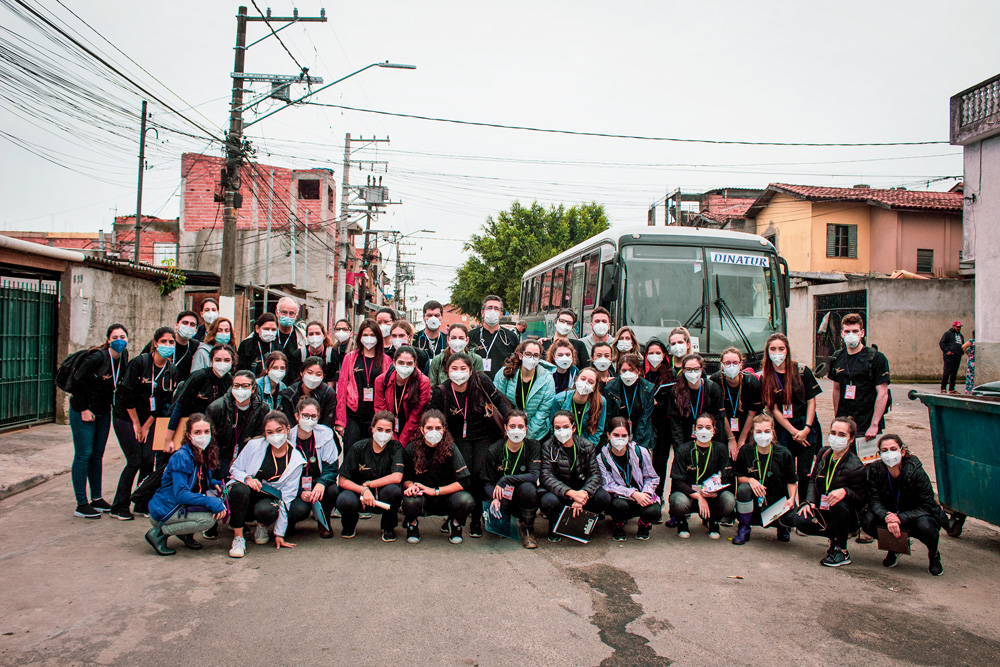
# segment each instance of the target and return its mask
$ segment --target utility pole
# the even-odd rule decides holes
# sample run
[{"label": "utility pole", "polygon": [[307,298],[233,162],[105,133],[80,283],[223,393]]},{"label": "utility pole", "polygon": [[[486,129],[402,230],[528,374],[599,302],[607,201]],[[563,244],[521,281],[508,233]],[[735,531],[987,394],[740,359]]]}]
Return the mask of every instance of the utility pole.
[{"label": "utility pole", "polygon": [[235,267],[237,220],[237,213],[241,171],[243,163],[242,146],[242,116],[244,81],[241,75],[245,70],[247,7],[239,6],[237,17],[237,26],[229,132],[226,139],[226,166],[223,179],[224,183],[223,204],[223,233],[220,274],[220,313],[232,319],[235,315]]},{"label": "utility pole", "polygon": [[268,312],[268,303],[270,283],[269,278],[270,250],[271,240],[272,210],[274,191],[274,183],[275,171],[272,167],[270,171],[269,195],[268,199],[267,220],[267,232],[265,266],[264,312]]},{"label": "utility pole", "polygon": [[147,127],[147,101],[143,100],[141,106],[141,123],[139,147],[139,160],[136,210],[134,232],[134,252],[133,263],[137,265],[140,263],[139,257],[140,253],[141,206],[142,204],[143,180],[145,165],[144,155],[145,139]]},{"label": "utility pole", "polygon": [[295,214],[289,216],[289,226],[291,249],[290,253],[291,257],[291,281],[293,285],[297,283],[297,254],[296,243],[297,227]]},{"label": "utility pole", "polygon": [[309,263],[308,259],[309,239],[309,211],[307,207],[305,210],[305,233],[303,270],[303,290],[308,292],[308,279]]},{"label": "utility pole", "polygon": [[373,204],[367,204],[366,225],[364,235],[364,247],[362,257],[362,268],[363,278],[360,284],[361,286],[359,292],[360,320],[364,321],[366,314],[366,302],[367,284],[369,276],[368,272],[369,262],[369,242]]},{"label": "utility pole", "polygon": [[346,280],[348,237],[348,211],[350,187],[349,182],[351,133],[346,133],[345,138],[345,144],[340,212],[337,228],[337,236],[338,252],[336,282],[335,311],[335,318],[338,320],[346,318]]}]

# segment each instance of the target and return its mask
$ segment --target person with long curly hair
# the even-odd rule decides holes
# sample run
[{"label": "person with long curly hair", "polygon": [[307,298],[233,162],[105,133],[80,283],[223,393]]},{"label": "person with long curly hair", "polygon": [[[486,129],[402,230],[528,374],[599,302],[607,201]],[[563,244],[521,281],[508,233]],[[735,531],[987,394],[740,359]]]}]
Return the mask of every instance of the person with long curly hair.
[{"label": "person with long curly hair", "polygon": [[698,415],[705,414],[711,415],[715,421],[713,439],[718,442],[726,443],[726,436],[722,433],[725,425],[725,417],[722,388],[714,382],[710,382],[704,371],[704,359],[698,354],[692,353],[683,357],[680,375],[673,387],[673,401],[669,403],[671,436],[672,444],[675,450],[680,445],[692,442],[695,437],[695,421]]}]

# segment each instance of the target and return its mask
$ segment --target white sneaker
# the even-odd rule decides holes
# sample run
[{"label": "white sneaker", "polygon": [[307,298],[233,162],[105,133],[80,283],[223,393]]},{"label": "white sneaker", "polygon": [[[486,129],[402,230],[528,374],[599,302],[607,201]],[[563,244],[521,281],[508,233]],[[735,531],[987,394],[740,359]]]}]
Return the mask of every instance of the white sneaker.
[{"label": "white sneaker", "polygon": [[244,557],[246,550],[246,543],[244,537],[234,537],[233,543],[229,552],[229,556],[235,558],[240,558]]},{"label": "white sneaker", "polygon": [[255,530],[254,535],[254,542],[259,545],[263,545],[267,544],[269,540],[269,536],[268,527],[263,524],[259,524]]}]

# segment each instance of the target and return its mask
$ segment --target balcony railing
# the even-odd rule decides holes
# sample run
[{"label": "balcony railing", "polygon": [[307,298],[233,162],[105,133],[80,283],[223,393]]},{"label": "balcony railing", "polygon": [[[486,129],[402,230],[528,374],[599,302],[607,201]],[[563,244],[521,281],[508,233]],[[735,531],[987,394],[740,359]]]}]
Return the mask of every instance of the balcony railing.
[{"label": "balcony railing", "polygon": [[964,144],[991,136],[1000,132],[1000,73],[998,75],[952,97],[951,102],[951,114],[950,143],[955,144]]}]

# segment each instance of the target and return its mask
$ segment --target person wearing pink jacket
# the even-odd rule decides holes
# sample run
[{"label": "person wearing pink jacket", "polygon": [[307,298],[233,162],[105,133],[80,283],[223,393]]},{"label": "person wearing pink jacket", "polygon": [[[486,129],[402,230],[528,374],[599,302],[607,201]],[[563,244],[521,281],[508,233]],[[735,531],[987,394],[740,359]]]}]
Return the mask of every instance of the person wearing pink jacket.
[{"label": "person wearing pink jacket", "polygon": [[375,412],[387,411],[394,416],[393,435],[405,448],[414,437],[420,437],[418,431],[421,418],[430,401],[431,395],[430,380],[417,368],[417,351],[407,344],[396,350],[394,364],[375,380]]},{"label": "person wearing pink jacket", "polygon": [[337,407],[335,429],[343,438],[345,451],[358,441],[371,436],[371,421],[375,413],[375,385],[377,378],[392,367],[392,360],[384,352],[382,335],[378,323],[369,318],[365,320],[358,329],[354,349],[344,356],[337,384]]}]

